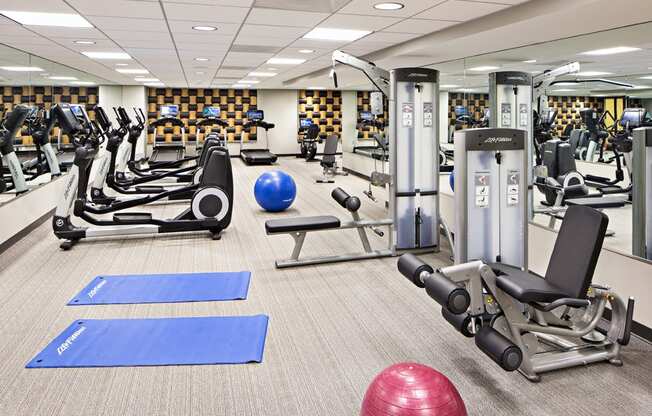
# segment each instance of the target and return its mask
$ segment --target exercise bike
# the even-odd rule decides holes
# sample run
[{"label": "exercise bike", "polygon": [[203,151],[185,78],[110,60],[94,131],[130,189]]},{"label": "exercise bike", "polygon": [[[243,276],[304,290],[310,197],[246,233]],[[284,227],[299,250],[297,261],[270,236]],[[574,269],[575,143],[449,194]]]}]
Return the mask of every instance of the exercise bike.
[{"label": "exercise bike", "polygon": [[[89,214],[96,213],[101,214],[142,204],[144,201],[127,201],[111,208],[97,208],[87,202],[87,196],[89,177],[93,162],[106,136],[94,121],[90,120],[83,107],[61,104],[57,107],[57,115],[62,132],[71,138],[76,147],[74,162],[63,189],[63,193],[59,202],[52,220],[54,235],[65,241],[59,246],[64,250],[69,250],[82,239],[93,237],[140,235],[187,232],[209,232],[213,239],[219,239],[221,231],[228,227],[231,220],[233,205],[233,181],[231,164],[228,149],[214,146],[206,157],[201,178],[189,202],[189,207],[172,219],[154,219],[151,213],[132,212],[115,213],[112,219],[108,220],[95,217]],[[91,224],[91,227],[82,227],[72,224],[71,219],[72,214]],[[165,198],[169,194],[164,192],[148,196],[146,204]]]},{"label": "exercise bike", "polygon": [[319,135],[320,131],[319,125],[313,123],[311,119],[304,119],[300,119],[300,127],[299,132],[303,136],[298,140],[300,144],[300,156],[308,162],[315,161],[315,157],[317,152],[317,144],[321,142]]}]

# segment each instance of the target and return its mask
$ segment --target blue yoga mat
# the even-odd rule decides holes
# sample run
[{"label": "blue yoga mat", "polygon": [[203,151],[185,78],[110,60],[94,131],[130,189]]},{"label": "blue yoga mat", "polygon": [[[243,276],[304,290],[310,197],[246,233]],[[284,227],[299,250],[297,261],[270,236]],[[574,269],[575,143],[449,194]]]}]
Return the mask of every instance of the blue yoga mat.
[{"label": "blue yoga mat", "polygon": [[170,274],[120,275],[98,276],[70,301],[67,305],[129,304],[216,301],[246,299],[248,290],[251,273],[247,271],[236,272],[194,273]]},{"label": "blue yoga mat", "polygon": [[236,317],[202,317],[139,319],[79,320],[74,322],[25,366],[28,368],[97,367],[182,365],[237,364],[262,361],[268,321],[267,315]]}]

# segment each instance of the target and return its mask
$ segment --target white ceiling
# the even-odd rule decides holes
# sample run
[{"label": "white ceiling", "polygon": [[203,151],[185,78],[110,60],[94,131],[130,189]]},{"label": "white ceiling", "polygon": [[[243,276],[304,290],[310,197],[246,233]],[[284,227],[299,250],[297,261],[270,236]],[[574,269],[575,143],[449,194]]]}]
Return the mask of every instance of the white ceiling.
[{"label": "white ceiling", "polygon": [[[1,0],[1,10],[67,13],[79,13],[92,24],[94,28],[73,28],[42,26],[24,26],[0,16],[1,43],[64,65],[60,71],[75,69],[89,73],[89,78],[101,83],[138,84],[133,77],[116,72],[116,63],[127,63],[126,68],[147,69],[153,77],[172,87],[203,87],[229,85],[242,79],[251,71],[269,71],[268,59],[274,57],[308,59],[304,64],[296,66],[273,66],[279,75],[269,79],[261,78],[258,88],[284,88],[283,82],[329,65],[332,50],[343,48],[356,55],[364,55],[396,45],[427,34],[500,11],[529,0],[399,0],[406,7],[397,11],[381,11],[372,7],[381,0],[64,0]],[[304,34],[316,27],[368,30],[374,33],[351,43],[302,39]],[[134,59],[125,61],[94,60],[82,55],[81,51],[126,52]],[[216,26],[218,31],[202,32],[191,29],[198,25]],[[75,40],[92,40],[95,45],[78,45]],[[299,49],[313,49],[314,53],[300,54]],[[198,57],[209,59],[202,62],[196,61]],[[10,59],[0,54],[0,59]]]}]

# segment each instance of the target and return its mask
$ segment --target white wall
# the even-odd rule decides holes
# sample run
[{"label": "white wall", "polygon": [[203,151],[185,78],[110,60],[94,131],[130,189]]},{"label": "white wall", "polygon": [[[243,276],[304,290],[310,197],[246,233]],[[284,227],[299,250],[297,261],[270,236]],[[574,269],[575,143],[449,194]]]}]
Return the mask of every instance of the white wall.
[{"label": "white wall", "polygon": [[[146,87],[140,86],[122,86],[122,97],[121,106],[124,107],[132,121],[135,122],[134,108],[141,108],[147,118],[147,91]],[[146,156],[146,130],[145,128],[138,141],[136,149],[136,158],[140,158]]]},{"label": "white wall", "polygon": [[[265,112],[265,120],[276,125],[269,132],[269,147],[272,153],[279,154],[297,154],[299,151],[299,145],[297,141],[298,121],[298,94],[297,90],[258,90],[257,107]],[[264,147],[264,129],[259,129],[259,138],[253,147]]]},{"label": "white wall", "polygon": [[112,123],[117,124],[116,118],[114,113],[113,108],[122,105],[122,93],[123,87],[114,85],[100,85],[99,90],[98,105],[102,107],[108,116]]}]

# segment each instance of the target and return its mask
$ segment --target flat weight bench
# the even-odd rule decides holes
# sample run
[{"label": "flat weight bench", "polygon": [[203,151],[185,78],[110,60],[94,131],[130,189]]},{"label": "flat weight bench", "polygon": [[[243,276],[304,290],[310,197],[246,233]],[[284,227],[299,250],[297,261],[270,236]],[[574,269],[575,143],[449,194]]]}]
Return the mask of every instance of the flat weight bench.
[{"label": "flat weight bench", "polygon": [[[370,228],[378,235],[382,237],[384,233],[376,228],[384,226],[391,227],[393,221],[389,219],[375,221],[361,219],[358,212],[361,204],[359,198],[351,196],[339,187],[333,190],[331,195],[342,207],[347,209],[352,215],[353,221],[341,222],[339,218],[330,215],[298,217],[283,219],[266,220],[265,227],[267,235],[288,234],[293,237],[295,243],[290,259],[279,260],[275,262],[277,268],[329,263],[393,256],[393,252],[391,248],[391,235],[388,239],[388,248],[383,250],[376,250],[372,249],[365,229]],[[350,229],[357,229],[363,248],[364,252],[330,256],[299,258],[304,241],[307,233],[316,231]]]}]

